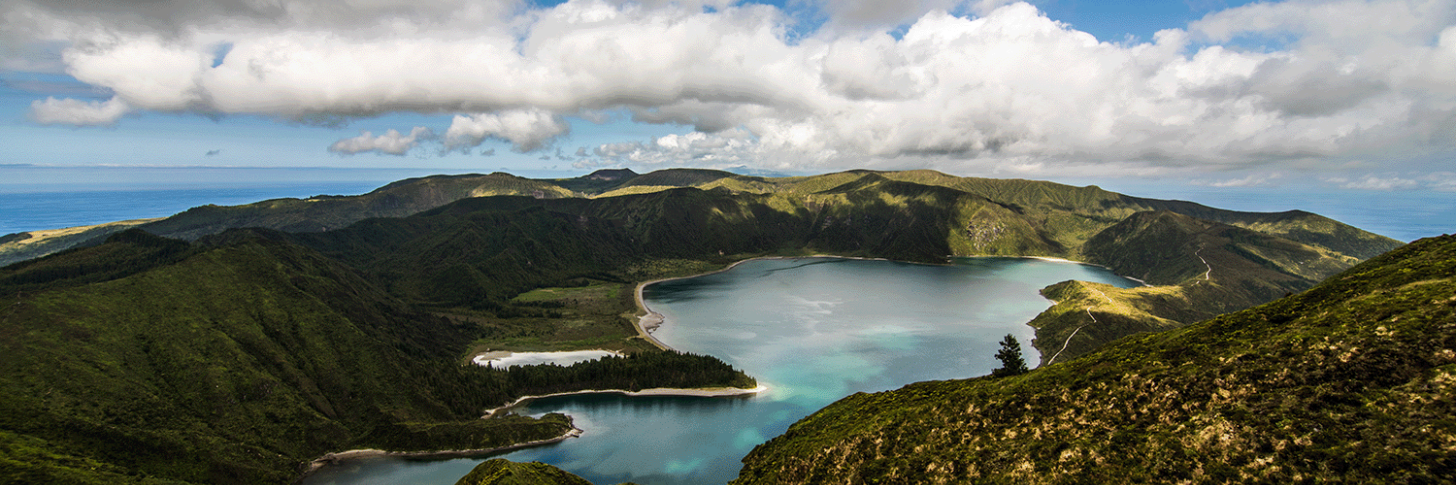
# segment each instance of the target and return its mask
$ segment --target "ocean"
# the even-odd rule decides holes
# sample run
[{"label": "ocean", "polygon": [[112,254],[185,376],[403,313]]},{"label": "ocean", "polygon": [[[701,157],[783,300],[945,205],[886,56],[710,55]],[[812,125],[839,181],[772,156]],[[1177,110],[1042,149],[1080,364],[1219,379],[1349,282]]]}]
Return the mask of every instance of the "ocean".
[{"label": "ocean", "polygon": [[[428,175],[485,172],[489,171],[428,169],[239,168],[223,167],[79,167],[0,165],[0,235],[29,231],[91,225],[126,220],[165,217],[202,205],[238,205],[278,198],[306,198],[318,195],[360,195],[397,180]],[[544,172],[525,176],[559,177],[564,175]]]}]

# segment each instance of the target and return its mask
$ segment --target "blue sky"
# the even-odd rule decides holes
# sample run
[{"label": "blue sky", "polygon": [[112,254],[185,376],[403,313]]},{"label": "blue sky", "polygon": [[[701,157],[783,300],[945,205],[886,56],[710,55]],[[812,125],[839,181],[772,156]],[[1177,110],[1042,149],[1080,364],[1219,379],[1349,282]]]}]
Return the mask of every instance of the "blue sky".
[{"label": "blue sky", "polygon": [[78,3],[53,0],[7,2],[0,69],[0,165],[405,168],[450,172],[503,170],[534,174],[580,174],[599,168],[740,167],[798,174],[861,168],[892,169],[932,168],[959,175],[1027,178],[1121,186],[1173,186],[1446,193],[1456,189],[1456,35],[1456,6],[1449,0],[1365,0],[1276,2],[1051,0],[1038,2],[925,0],[902,2],[803,0],[757,4],[714,0],[621,2],[601,0],[525,3],[508,0],[384,0],[363,3],[282,1],[276,9],[237,0]]}]

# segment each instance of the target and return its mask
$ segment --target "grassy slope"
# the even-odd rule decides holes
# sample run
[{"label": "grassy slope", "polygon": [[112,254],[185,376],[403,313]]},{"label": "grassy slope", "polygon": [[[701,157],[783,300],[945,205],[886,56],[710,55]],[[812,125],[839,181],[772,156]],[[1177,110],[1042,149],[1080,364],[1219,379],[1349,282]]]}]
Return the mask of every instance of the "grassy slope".
[{"label": "grassy slope", "polygon": [[142,219],[50,230],[32,231],[17,233],[0,238],[0,267],[57,252],[94,240],[103,239],[112,234],[126,230],[138,225],[159,220],[160,219]]},{"label": "grassy slope", "polygon": [[332,197],[325,196],[308,199],[276,199],[240,206],[201,206],[142,227],[150,232],[164,236],[191,240],[233,228],[258,227],[294,232],[313,232],[339,228],[370,217],[402,217],[465,198],[499,195],[522,195],[530,197],[553,198],[574,196],[573,192],[546,181],[527,179],[503,173],[485,175],[438,176],[403,180],[395,182],[360,196]]},{"label": "grassy slope", "polygon": [[1076,360],[1047,367],[1019,377],[918,383],[893,392],[853,395],[793,425],[788,432],[751,452],[737,483],[938,483],[975,481],[985,483],[1227,482],[1443,482],[1456,468],[1456,302],[1456,237],[1422,240],[1361,264],[1304,293],[1172,331],[1126,339]]},{"label": "grassy slope", "polygon": [[502,459],[490,459],[478,465],[468,474],[457,481],[455,485],[593,485],[586,480],[547,464],[537,462],[525,463],[517,463]]},{"label": "grassy slope", "polygon": [[1074,357],[1121,337],[1147,331],[1160,331],[1263,303],[1310,287],[1354,263],[1356,259],[1329,250],[1230,225],[1195,218],[1168,211],[1138,212],[1089,239],[1082,249],[1088,261],[1110,267],[1119,274],[1133,275],[1153,285],[1127,290],[1109,288],[1103,291],[1088,283],[1053,285],[1042,293],[1057,303],[1029,323],[1037,329],[1036,347],[1041,351],[1044,364],[1059,352],[1063,360]]},{"label": "grassy slope", "polygon": [[[456,354],[472,331],[402,306],[347,269],[296,246],[251,239],[204,250],[134,232],[111,243],[61,254],[0,273],[3,285],[0,382],[0,481],[106,483],[159,479],[219,483],[287,482],[295,477],[295,465],[325,452],[363,444],[385,446],[410,439],[410,430],[387,427],[396,422],[449,422],[472,419],[488,405]],[[494,423],[487,440],[551,438],[569,429],[569,423],[518,421]],[[84,267],[98,261],[126,261],[121,270],[99,276]],[[441,446],[479,445],[481,433],[465,431]],[[454,427],[467,429],[478,425],[468,422]]]}]

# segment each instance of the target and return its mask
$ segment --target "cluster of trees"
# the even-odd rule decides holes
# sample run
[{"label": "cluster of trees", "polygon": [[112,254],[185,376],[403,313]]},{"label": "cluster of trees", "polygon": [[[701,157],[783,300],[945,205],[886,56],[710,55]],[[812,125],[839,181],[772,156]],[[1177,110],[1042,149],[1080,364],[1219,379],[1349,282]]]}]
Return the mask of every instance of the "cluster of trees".
[{"label": "cluster of trees", "polygon": [[704,388],[725,387],[752,388],[758,386],[755,379],[715,357],[674,351],[629,354],[624,357],[609,356],[572,365],[544,364],[503,369],[473,365],[453,366],[453,372],[426,378],[431,382],[421,383],[453,406],[463,406],[478,410],[507,404],[521,397],[587,390],[617,389],[631,391],[655,388]]},{"label": "cluster of trees", "polygon": [[488,369],[492,377],[501,381],[518,396],[537,395],[592,389],[619,389],[633,391],[653,388],[754,387],[758,384],[753,378],[712,356],[672,351],[632,354],[624,357],[608,356],[600,359],[567,366],[548,364],[515,367],[508,369]]}]

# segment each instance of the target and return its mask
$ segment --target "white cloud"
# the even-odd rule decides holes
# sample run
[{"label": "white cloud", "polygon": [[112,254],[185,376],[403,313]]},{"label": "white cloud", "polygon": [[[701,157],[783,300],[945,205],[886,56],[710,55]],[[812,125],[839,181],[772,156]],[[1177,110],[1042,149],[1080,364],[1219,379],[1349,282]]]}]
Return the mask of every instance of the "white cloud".
[{"label": "white cloud", "polygon": [[[954,9],[963,0],[807,0],[807,3],[814,5],[828,17],[832,27],[876,27],[880,28],[897,26],[914,20],[929,11],[948,11]],[[977,5],[983,11],[989,11],[988,6],[1009,3],[1008,1],[982,0]]]},{"label": "white cloud", "polygon": [[59,124],[77,126],[111,126],[120,118],[129,113],[131,109],[126,102],[114,97],[105,101],[84,101],[70,98],[58,99],[50,97],[32,102],[28,118],[43,125]]},{"label": "white cloud", "polygon": [[1433,189],[1443,191],[1456,191],[1456,173],[1450,172],[1438,172],[1428,174],[1422,177],[1427,186]]},{"label": "white cloud", "polygon": [[501,139],[511,143],[515,151],[524,153],[543,148],[553,139],[568,132],[570,127],[561,117],[539,109],[513,110],[497,113],[486,113],[455,116],[445,135],[445,143],[448,149],[468,149],[479,145],[487,138]]},{"label": "white cloud", "polygon": [[1266,173],[1262,174],[1251,174],[1242,178],[1207,181],[1195,181],[1194,185],[1202,185],[1214,187],[1260,187],[1271,186],[1277,180],[1282,178],[1284,174],[1278,173]]},{"label": "white cloud", "polygon": [[1396,176],[1380,177],[1373,175],[1367,175],[1362,178],[1355,180],[1339,177],[1328,178],[1325,182],[1335,184],[1344,189],[1389,191],[1393,190],[1418,188],[1422,185],[1416,180],[1404,178]]},{"label": "white cloud", "polygon": [[[670,160],[755,160],[755,166],[815,168],[933,166],[961,173],[1060,173],[1064,171],[1217,171],[1310,164],[1309,160],[1379,158],[1391,152],[1409,158],[1456,152],[1456,3],[1448,0],[1351,0],[1260,3],[1213,13],[1183,29],[1168,29],[1142,44],[1107,44],[1044,16],[1032,4],[997,1],[812,1],[829,26],[803,38],[791,38],[788,27],[801,20],[771,6],[733,2],[572,0],[550,8],[529,7],[516,0],[385,0],[337,3],[230,0],[118,3],[19,0],[3,15],[4,31],[26,36],[26,42],[64,41],[66,71],[85,83],[115,92],[118,106],[160,111],[263,115],[291,118],[367,116],[400,111],[457,114],[442,139],[448,149],[469,149],[488,139],[506,140],[523,153],[545,147],[569,131],[563,115],[600,119],[603,112],[629,111],[636,122],[692,125],[702,139],[668,147],[656,140],[603,149],[616,159],[660,163]],[[1245,38],[1275,39],[1260,51],[1232,47]],[[891,26],[909,24],[898,39],[888,34]],[[731,140],[720,145],[683,148],[711,140]],[[219,59],[217,45],[231,45]]]},{"label": "white cloud", "polygon": [[599,160],[612,165],[631,165],[640,167],[669,165],[674,166],[725,167],[759,162],[758,145],[752,134],[741,128],[712,134],[694,131],[683,135],[673,134],[655,138],[646,142],[630,142],[602,144],[591,150],[589,154],[585,150],[578,151],[578,156],[595,156]]},{"label": "white cloud", "polygon": [[362,131],[358,137],[341,139],[332,144],[327,150],[344,155],[351,155],[370,151],[398,156],[402,156],[415,147],[422,141],[435,138],[432,132],[428,127],[414,127],[408,135],[403,135],[399,131],[392,129],[383,134],[376,137],[370,131]]}]

